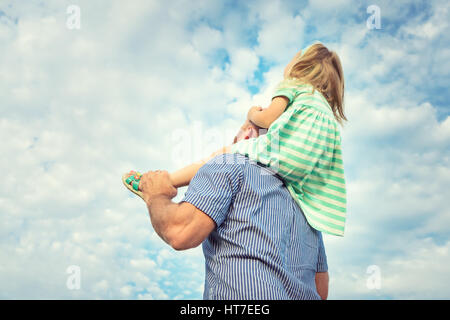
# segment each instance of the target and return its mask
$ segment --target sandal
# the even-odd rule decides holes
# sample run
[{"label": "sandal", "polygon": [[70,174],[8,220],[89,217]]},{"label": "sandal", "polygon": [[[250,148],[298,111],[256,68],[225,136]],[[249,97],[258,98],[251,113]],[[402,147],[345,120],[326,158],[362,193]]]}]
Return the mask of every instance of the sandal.
[{"label": "sandal", "polygon": [[143,195],[143,193],[139,190],[139,186],[140,180],[142,175],[139,173],[134,171],[130,171],[130,172],[123,175],[122,177],[122,181],[123,183],[127,188],[129,190],[140,197],[144,200]]}]

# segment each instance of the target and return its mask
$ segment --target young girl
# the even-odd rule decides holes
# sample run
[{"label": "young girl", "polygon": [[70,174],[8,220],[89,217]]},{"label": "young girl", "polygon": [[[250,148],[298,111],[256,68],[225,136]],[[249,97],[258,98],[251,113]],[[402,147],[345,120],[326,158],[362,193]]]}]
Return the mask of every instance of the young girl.
[{"label": "young girl", "polygon": [[[284,79],[275,90],[271,104],[265,109],[253,107],[248,111],[247,120],[232,146],[225,147],[202,161],[190,165],[169,175],[174,187],[186,186],[203,164],[216,155],[223,153],[240,153],[271,168],[283,179],[290,193],[301,208],[311,226],[320,231],[335,235],[343,236],[346,216],[346,191],[341,146],[341,139],[339,126],[346,118],[343,111],[344,79],[340,60],[336,53],[328,50],[324,45],[317,43],[297,53],[284,70]],[[139,186],[140,174],[133,171],[123,176],[124,183],[132,191],[140,195]],[[259,136],[256,132],[257,128],[268,128],[267,133]]]}]

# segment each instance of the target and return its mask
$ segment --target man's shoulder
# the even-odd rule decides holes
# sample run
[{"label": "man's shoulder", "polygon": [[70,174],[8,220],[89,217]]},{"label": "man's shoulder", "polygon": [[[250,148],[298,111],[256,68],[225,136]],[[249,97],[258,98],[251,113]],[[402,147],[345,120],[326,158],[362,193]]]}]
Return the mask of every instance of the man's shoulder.
[{"label": "man's shoulder", "polygon": [[210,160],[203,166],[205,170],[213,170],[228,171],[233,172],[237,170],[247,175],[256,175],[254,174],[263,175],[272,175],[276,174],[271,169],[260,163],[256,162],[248,157],[244,155],[237,153],[229,153],[216,156]]},{"label": "man's shoulder", "polygon": [[248,157],[238,154],[220,154],[211,159],[201,167],[192,180],[190,184],[208,183],[212,182],[217,183],[225,182],[229,185],[236,186],[241,184],[246,165],[247,167],[249,163]]},{"label": "man's shoulder", "polygon": [[213,158],[205,164],[202,168],[203,173],[210,174],[212,175],[218,172],[234,175],[238,174],[242,180],[255,180],[266,183],[268,187],[274,183],[282,183],[282,180],[275,170],[255,161],[244,155],[237,153],[230,153],[228,154],[222,154]]},{"label": "man's shoulder", "polygon": [[216,156],[208,161],[205,165],[219,165],[233,167],[231,166],[242,165],[246,165],[250,162],[249,161],[248,157],[245,156],[237,153],[224,153],[226,154],[221,154]]}]

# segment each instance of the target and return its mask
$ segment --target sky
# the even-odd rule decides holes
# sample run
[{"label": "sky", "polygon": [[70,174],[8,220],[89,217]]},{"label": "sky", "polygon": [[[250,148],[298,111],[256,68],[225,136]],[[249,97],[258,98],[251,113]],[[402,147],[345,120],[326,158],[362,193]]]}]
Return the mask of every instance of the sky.
[{"label": "sky", "polygon": [[[174,251],[154,233],[144,202],[123,187],[120,176],[131,169],[142,171],[161,169],[172,171],[229,144],[245,118],[248,108],[254,105],[268,106],[275,85],[281,81],[284,67],[297,51],[318,40],[339,54],[345,74],[345,112],[349,121],[342,128],[343,155],[347,185],[348,214],[345,237],[324,236],[330,275],[329,299],[450,299],[450,267],[450,92],[448,88],[450,77],[450,3],[445,0],[419,1],[353,1],[347,0],[287,1],[275,0],[245,1],[175,0],[167,1],[0,1],[0,167],[3,179],[0,188],[0,299],[202,299],[205,261],[200,247],[185,251]],[[379,29],[372,23],[375,17],[371,5],[378,7]],[[174,200],[180,201],[187,188],[182,188]]]}]

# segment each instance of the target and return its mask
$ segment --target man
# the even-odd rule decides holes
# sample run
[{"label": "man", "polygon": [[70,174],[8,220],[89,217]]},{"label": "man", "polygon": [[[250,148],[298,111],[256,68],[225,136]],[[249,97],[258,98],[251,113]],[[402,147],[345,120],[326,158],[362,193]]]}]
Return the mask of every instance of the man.
[{"label": "man", "polygon": [[146,173],[142,176],[139,188],[143,193],[154,229],[163,240],[177,250],[183,250],[195,247],[202,243],[206,266],[205,275],[204,299],[326,299],[328,292],[327,262],[321,234],[308,224],[300,208],[292,198],[281,180],[269,169],[258,164],[239,154],[227,154],[217,156],[202,167],[191,182],[181,203],[175,203],[170,200],[177,195],[177,190],[171,185],[168,173],[160,171]]}]

